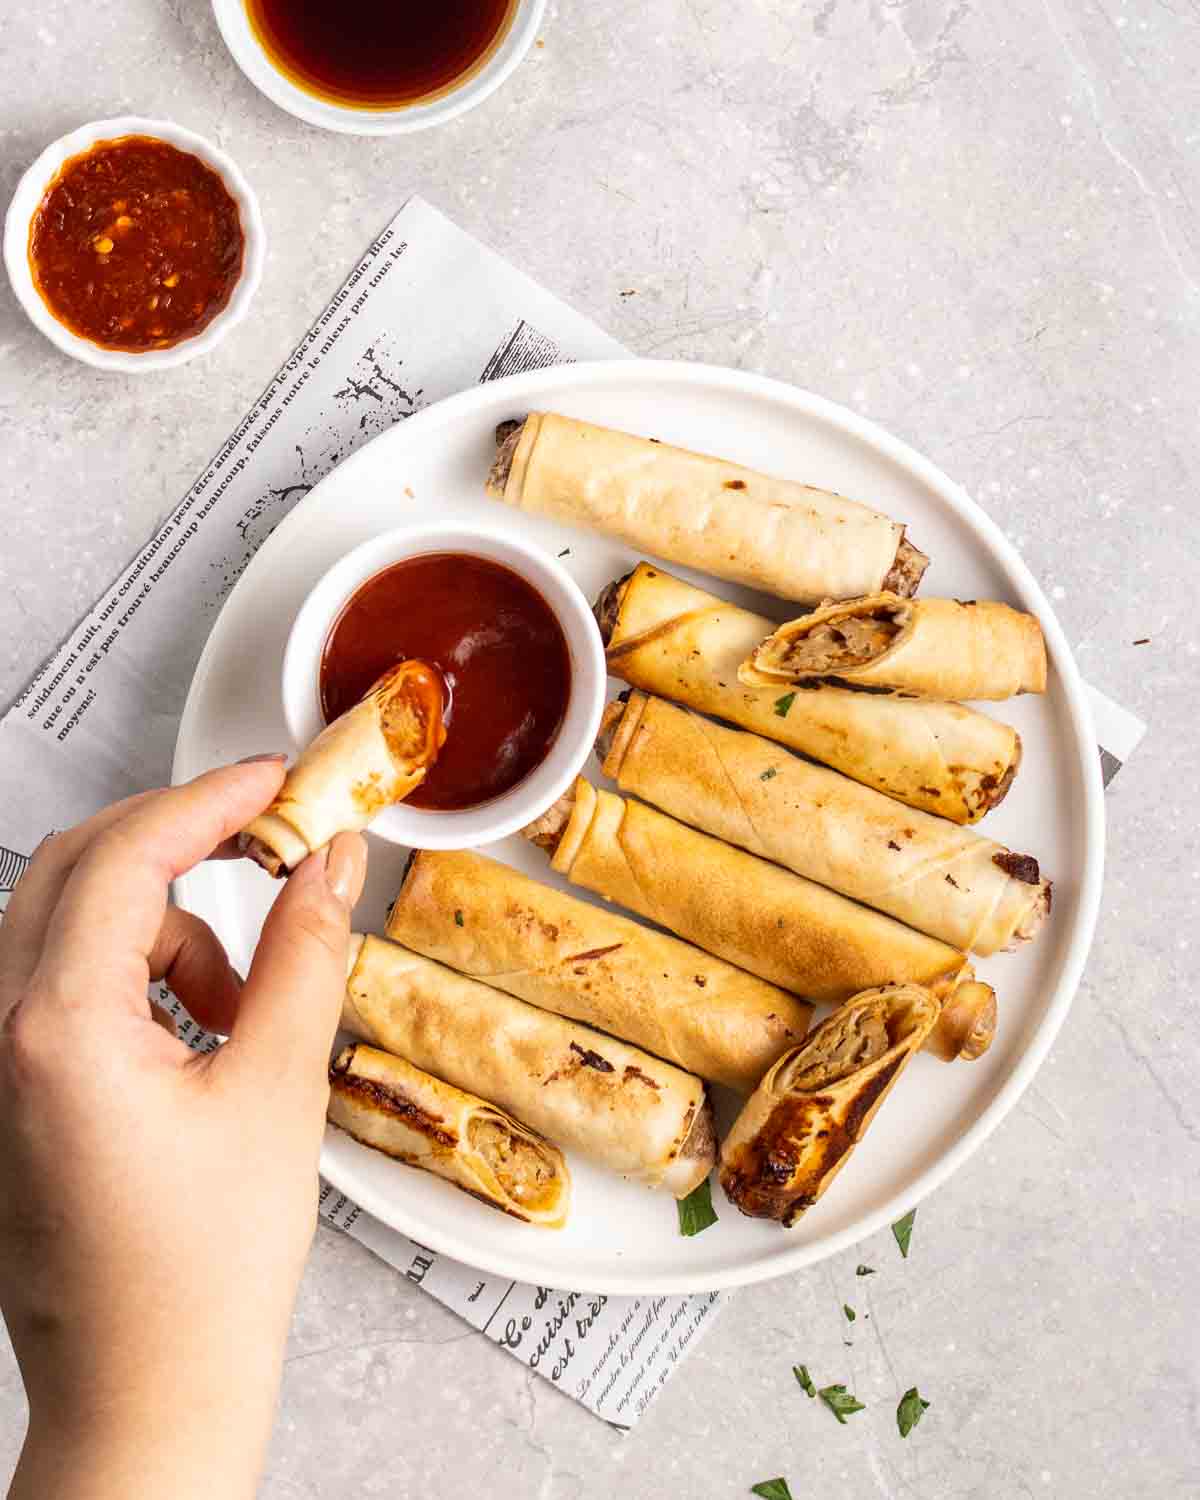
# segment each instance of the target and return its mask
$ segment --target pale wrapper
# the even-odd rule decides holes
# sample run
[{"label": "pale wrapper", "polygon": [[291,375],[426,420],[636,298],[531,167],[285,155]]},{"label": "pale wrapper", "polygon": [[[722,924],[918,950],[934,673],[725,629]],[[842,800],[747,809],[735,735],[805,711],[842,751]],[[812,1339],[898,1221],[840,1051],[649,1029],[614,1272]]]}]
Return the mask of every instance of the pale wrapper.
[{"label": "pale wrapper", "polygon": [[1014,853],[974,831],[901,804],[838,773],[794,755],[758,735],[725,726],[636,689],[608,707],[598,744],[604,771],[621,789],[700,829],[887,914],[960,950],[988,955],[1032,939],[1050,909],[1051,889],[1033,857]]},{"label": "pale wrapper", "polygon": [[702,1080],[623,1042],[537,1008],[378,937],[353,937],[341,1025],[348,1031],[473,1094],[489,1100],[564,1149],[575,1150],[622,1175],[683,1197],[707,1176],[716,1156],[712,1111]]},{"label": "pale wrapper", "polygon": [[739,679],[747,685],[774,687],[829,680],[894,689],[945,700],[999,700],[1021,693],[1044,693],[1048,662],[1041,628],[1036,618],[1000,602],[941,599],[906,600],[893,593],[880,593],[863,599],[826,604],[806,616],[777,627],[739,668]]},{"label": "pale wrapper", "polygon": [[405,1060],[373,1047],[359,1044],[343,1048],[331,1066],[328,1119],[358,1141],[410,1166],[426,1170],[518,1220],[545,1228],[561,1228],[566,1221],[570,1195],[570,1176],[561,1151],[495,1106],[423,1072]]},{"label": "pale wrapper", "polygon": [[774,627],[771,621],[735,606],[643,563],[630,576],[607,588],[596,605],[610,673],[633,686],[746,728],[820,761],[897,800],[957,823],[973,823],[1005,797],[1020,761],[1020,739],[1013,728],[958,704],[875,691],[823,686],[784,689],[741,684],[738,667]]},{"label": "pale wrapper", "polygon": [[793,600],[845,598],[888,588],[907,595],[916,589],[928,559],[904,540],[904,526],[877,511],[824,489],[767,475],[722,459],[552,413],[533,413],[505,438],[486,488],[489,495],[530,512],[601,531],[643,551]]},{"label": "pale wrapper", "polygon": [[421,851],[414,856],[388,918],[387,935],[407,947],[549,1011],[581,1021],[633,1043],[697,1075],[748,1094],[774,1060],[803,1037],[812,1008],[794,996],[690,944],[533,879],[504,864],[469,851]]},{"label": "pale wrapper", "polygon": [[782,868],[693,829],[655,809],[596,788],[581,777],[549,816],[524,830],[526,836],[552,851],[552,867],[571,881],[624,906],[761,977],[814,1001],[837,1003],[866,988],[889,982],[920,982],[944,997],[971,973],[965,954]]},{"label": "pale wrapper", "polygon": [[277,798],[239,834],[239,847],[275,876],[286,873],[340,832],[363,830],[383,808],[405,799],[424,779],[446,737],[442,720],[443,684],[435,670],[423,662],[409,659],[389,670],[359,703],[328,725],[302,753],[289,771]]},{"label": "pale wrapper", "polygon": [[775,1064],[742,1110],[721,1147],[720,1183],[730,1200],[746,1215],[777,1220],[789,1227],[822,1196],[850,1156],[892,1087],[931,1031],[939,1011],[935,999],[918,986],[885,986],[854,997],[813,1030],[806,1042]]}]

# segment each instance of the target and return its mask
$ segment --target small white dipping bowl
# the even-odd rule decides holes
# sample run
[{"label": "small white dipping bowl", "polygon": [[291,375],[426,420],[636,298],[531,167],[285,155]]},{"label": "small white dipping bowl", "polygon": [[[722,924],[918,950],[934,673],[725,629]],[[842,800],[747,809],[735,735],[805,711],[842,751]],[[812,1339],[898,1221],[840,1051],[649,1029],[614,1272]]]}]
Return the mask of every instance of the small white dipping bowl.
[{"label": "small white dipping bowl", "polygon": [[389,110],[345,105],[306,91],[284,74],[261,44],[249,20],[245,0],[212,0],[214,15],[226,45],[243,73],[263,94],[292,115],[320,128],[345,133],[382,136],[413,132],[448,121],[479,104],[504,83],[526,55],[541,25],[546,0],[519,0],[505,34],[484,63],[434,97]]},{"label": "small white dipping bowl", "polygon": [[[87,124],[49,145],[20,179],[9,207],[4,228],[4,260],[15,294],[31,320],[62,352],[97,368],[125,373],[147,373],[177,366],[213,349],[246,314],[261,278],[267,239],[257,199],[240,170],[228,155],[202,137],[169,121],[127,116]],[[29,263],[28,246],[31,224],[48,186],[69,159],[87,151],[99,143],[131,135],[154,137],[195,156],[217,172],[238,208],[245,243],[241,273],[226,306],[198,333],[170,347],[138,353],[106,349],[73,333],[55,318],[35,286]]]},{"label": "small white dipping bowl", "polygon": [[499,529],[433,522],[391,530],[357,547],[327,571],[310,592],[295,619],[283,654],[282,693],[285,722],[299,752],[325,727],[319,699],[319,677],[322,654],[331,629],[346,604],[366,581],[394,564],[431,553],[459,553],[491,560],[517,573],[540,593],[563,630],[570,656],[571,684],[568,705],[561,727],[545,759],[509,791],[472,808],[446,811],[418,808],[402,803],[384,809],[369,827],[371,832],[392,842],[422,849],[463,849],[489,844],[516,832],[547,809],[570,786],[592,750],[605,703],[607,670],[601,636],[587,600],[570,575],[551,556]]}]

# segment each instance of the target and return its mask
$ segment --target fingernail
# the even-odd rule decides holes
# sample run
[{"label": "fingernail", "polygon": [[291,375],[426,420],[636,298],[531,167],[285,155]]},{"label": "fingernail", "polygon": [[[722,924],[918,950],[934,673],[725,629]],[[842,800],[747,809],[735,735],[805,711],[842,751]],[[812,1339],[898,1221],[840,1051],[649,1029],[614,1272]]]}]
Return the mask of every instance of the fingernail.
[{"label": "fingernail", "polygon": [[357,834],[339,834],[328,847],[325,870],[326,883],[333,895],[347,907],[352,907],[357,901],[361,893],[366,871],[365,843]]},{"label": "fingernail", "polygon": [[268,752],[248,756],[240,759],[236,764],[243,765],[268,762],[284,763],[288,758],[287,754],[282,752]]}]

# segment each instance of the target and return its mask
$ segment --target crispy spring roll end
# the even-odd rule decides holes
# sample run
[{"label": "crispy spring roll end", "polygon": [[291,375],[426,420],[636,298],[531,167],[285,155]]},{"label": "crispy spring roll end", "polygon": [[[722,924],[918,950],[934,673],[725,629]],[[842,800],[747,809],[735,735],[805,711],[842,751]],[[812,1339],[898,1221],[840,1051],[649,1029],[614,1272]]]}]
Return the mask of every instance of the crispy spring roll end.
[{"label": "crispy spring roll end", "polygon": [[525,418],[507,420],[498,424],[494,432],[497,450],[485,487],[485,493],[494,498],[503,498],[511,469],[514,454],[524,426]]},{"label": "crispy spring roll end", "polygon": [[595,749],[603,774],[616,779],[635,732],[640,722],[648,700],[645,694],[636,690],[626,690],[605,709],[595,743]]},{"label": "crispy spring roll end", "polygon": [[251,826],[238,835],[238,848],[241,853],[255,862],[274,878],[284,878],[306,858],[310,851],[308,845],[285,819],[269,811],[256,818]]},{"label": "crispy spring roll end", "polygon": [[572,788],[558,798],[546,811],[521,830],[523,837],[552,856],[556,853],[573,815],[576,799],[576,787]]},{"label": "crispy spring roll end", "polygon": [[904,597],[914,596],[930,561],[929,557],[914,546],[904,536],[900,541],[892,568],[885,577],[881,586],[882,590],[893,592]]},{"label": "crispy spring roll end", "polygon": [[993,858],[1001,867],[1011,871],[1011,864],[1004,861],[1025,862],[1033,867],[1033,879],[1027,882],[1039,886],[1038,895],[1023,922],[1019,925],[1005,951],[1011,951],[1034,938],[1049,916],[1052,908],[1053,884],[1049,879],[1041,880],[1038,874],[1036,861],[1027,856],[1000,855]]},{"label": "crispy spring roll end", "polygon": [[661,1184],[678,1199],[686,1198],[710,1173],[717,1160],[717,1141],[715,1121],[711,1102],[706,1091],[701,1105],[690,1123],[679,1152],[668,1168]]},{"label": "crispy spring roll end", "polygon": [[626,586],[633,575],[632,571],[606,585],[597,598],[592,608],[605,648],[609,645],[618,619]]},{"label": "crispy spring roll end", "polygon": [[960,985],[947,999],[925,1044],[925,1049],[945,1062],[977,1060],[991,1047],[997,1024],[997,1007],[995,991],[988,985],[980,981],[971,980]]},{"label": "crispy spring roll end", "polygon": [[1008,766],[1000,778],[992,785],[988,785],[988,778],[984,779],[983,789],[985,794],[977,817],[982,817],[986,812],[999,805],[1006,797],[1020,768],[1023,755],[1023,744],[1019,734],[1015,730],[1012,756]]}]

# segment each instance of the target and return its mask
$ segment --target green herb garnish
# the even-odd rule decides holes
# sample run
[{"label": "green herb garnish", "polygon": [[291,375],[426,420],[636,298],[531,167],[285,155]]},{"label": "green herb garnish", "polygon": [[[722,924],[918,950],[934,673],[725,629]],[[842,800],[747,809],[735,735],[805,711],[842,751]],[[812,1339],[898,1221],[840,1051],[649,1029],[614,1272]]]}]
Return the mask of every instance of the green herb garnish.
[{"label": "green herb garnish", "polygon": [[759,779],[763,781],[767,781],[775,777],[778,773],[776,767],[770,767],[761,774]]},{"label": "green herb garnish", "polygon": [[818,1395],[834,1414],[840,1424],[845,1425],[846,1416],[865,1409],[864,1404],[858,1402],[852,1393],[848,1392],[844,1384],[835,1384],[820,1389]]},{"label": "green herb garnish", "polygon": [[806,1366],[801,1364],[793,1367],[793,1373],[802,1390],[811,1398],[816,1398],[816,1389]]},{"label": "green herb garnish", "polygon": [[455,910],[454,917],[455,925],[461,928],[464,926],[464,919],[462,909]]},{"label": "green herb garnish", "polygon": [[678,1202],[679,1231],[682,1236],[692,1237],[719,1221],[712,1204],[710,1181],[706,1178],[686,1197]]},{"label": "green herb garnish", "polygon": [[856,1318],[855,1310],[847,1304],[843,1304],[843,1312],[848,1322],[854,1322]]},{"label": "green herb garnish", "polygon": [[795,691],[786,694],[775,701],[774,707],[774,711],[777,716],[786,717],[796,697]]},{"label": "green herb garnish", "polygon": [[783,1477],[779,1477],[761,1482],[751,1487],[751,1492],[763,1500],[793,1500],[787,1482]]},{"label": "green herb garnish", "polygon": [[874,1268],[868,1266],[864,1264],[860,1264],[856,1268],[855,1276],[864,1277],[875,1273]]},{"label": "green herb garnish", "polygon": [[892,1225],[892,1231],[902,1256],[907,1259],[916,1211],[914,1208]]},{"label": "green herb garnish", "polygon": [[914,1427],[920,1422],[924,1412],[932,1404],[920,1397],[917,1387],[912,1387],[903,1395],[897,1409],[897,1420],[900,1436],[905,1439]]}]

